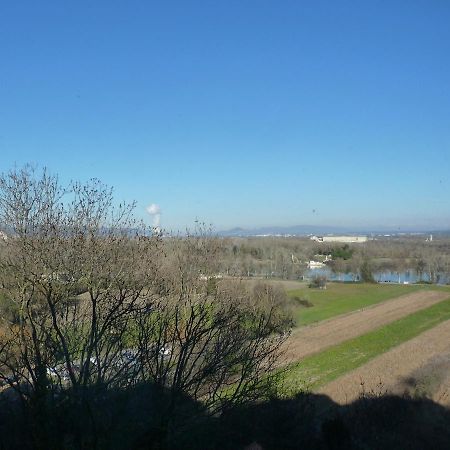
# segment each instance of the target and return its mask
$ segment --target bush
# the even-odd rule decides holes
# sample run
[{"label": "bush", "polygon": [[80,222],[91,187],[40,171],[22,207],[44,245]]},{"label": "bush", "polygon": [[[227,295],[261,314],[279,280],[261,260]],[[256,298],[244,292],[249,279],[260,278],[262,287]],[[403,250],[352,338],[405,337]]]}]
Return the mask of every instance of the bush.
[{"label": "bush", "polygon": [[326,289],[327,280],[326,276],[322,276],[315,276],[311,281],[309,285],[310,288],[313,288]]},{"label": "bush", "polygon": [[370,265],[369,261],[366,260],[362,265],[360,270],[361,280],[364,282],[371,283],[375,283],[375,280],[373,276],[372,269],[371,265]]},{"label": "bush", "polygon": [[348,244],[346,244],[343,246],[338,248],[334,248],[331,252],[331,255],[333,259],[342,258],[340,259],[348,260],[353,256],[354,250],[350,248]]},{"label": "bush", "polygon": [[307,308],[315,306],[307,299],[298,297],[299,296],[296,296],[292,297],[292,299],[295,303]]}]

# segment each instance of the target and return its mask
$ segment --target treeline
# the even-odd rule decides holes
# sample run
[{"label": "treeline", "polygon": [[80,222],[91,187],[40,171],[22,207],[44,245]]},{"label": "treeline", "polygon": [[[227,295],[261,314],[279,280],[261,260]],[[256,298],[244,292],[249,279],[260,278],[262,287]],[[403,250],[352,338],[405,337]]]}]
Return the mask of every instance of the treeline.
[{"label": "treeline", "polygon": [[266,278],[299,279],[303,274],[305,270],[305,262],[313,252],[313,247],[312,243],[309,239],[295,238],[280,238],[262,237],[260,238],[245,238],[223,239],[223,245],[221,254],[219,258],[220,269],[223,274],[231,276],[248,277],[254,276]]},{"label": "treeline", "polygon": [[331,260],[325,263],[336,273],[347,273],[360,274],[369,268],[372,273],[389,271],[394,272],[415,271],[420,278],[425,276],[432,282],[439,282],[439,277],[443,274],[450,274],[450,238],[446,237],[435,238],[432,242],[427,241],[423,235],[414,237],[388,238],[379,237],[364,243],[351,244],[333,243],[317,243],[306,237],[274,237],[228,238],[223,239],[223,247],[219,256],[219,270],[224,275],[244,277],[276,278],[297,280],[302,278],[307,270],[307,263],[312,260],[324,261],[326,256],[331,256]]}]

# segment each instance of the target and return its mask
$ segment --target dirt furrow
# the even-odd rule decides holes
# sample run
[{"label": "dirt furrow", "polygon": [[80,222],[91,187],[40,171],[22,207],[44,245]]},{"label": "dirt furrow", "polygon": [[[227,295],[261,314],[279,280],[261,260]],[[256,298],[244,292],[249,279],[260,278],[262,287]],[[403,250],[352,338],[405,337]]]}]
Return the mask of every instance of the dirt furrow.
[{"label": "dirt furrow", "polygon": [[[321,388],[319,392],[328,396],[337,403],[344,404],[356,399],[364,392],[377,395],[388,393],[400,394],[405,391],[408,383],[410,384],[414,374],[434,373],[433,364],[443,365],[442,355],[450,354],[450,320],[440,324],[416,337],[373,359],[366,364],[344,375]],[[445,386],[440,386],[444,379],[439,382],[440,387],[438,391],[440,396]]]},{"label": "dirt furrow", "polygon": [[361,310],[356,311],[312,325],[295,330],[286,343],[285,361],[288,363],[296,361],[304,357],[321,351],[331,346],[366,333],[417,311],[431,306],[449,297],[449,293],[436,291],[423,291],[405,295]]}]

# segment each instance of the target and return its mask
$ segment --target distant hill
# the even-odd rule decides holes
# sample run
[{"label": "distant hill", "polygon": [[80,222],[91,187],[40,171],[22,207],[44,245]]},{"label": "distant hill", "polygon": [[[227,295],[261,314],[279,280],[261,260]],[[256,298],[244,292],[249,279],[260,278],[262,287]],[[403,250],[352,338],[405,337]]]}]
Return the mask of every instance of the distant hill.
[{"label": "distant hill", "polygon": [[305,225],[296,225],[298,226],[278,227],[280,226],[270,227],[264,227],[248,229],[240,228],[235,228],[228,230],[221,231],[217,234],[224,236],[237,237],[257,236],[264,235],[291,235],[302,236],[322,234],[330,234],[356,232],[347,228],[331,226]]},{"label": "distant hill", "polygon": [[350,227],[319,225],[297,225],[293,226],[282,227],[278,226],[269,226],[257,228],[251,228],[247,229],[238,227],[227,230],[218,231],[219,236],[234,237],[267,236],[275,236],[279,235],[284,236],[288,235],[297,236],[320,235],[338,235],[353,234],[357,235],[386,234],[392,235],[405,234],[427,234],[431,233],[437,235],[450,235],[450,230],[431,230],[403,229],[399,228],[395,229],[381,228],[375,229]]}]

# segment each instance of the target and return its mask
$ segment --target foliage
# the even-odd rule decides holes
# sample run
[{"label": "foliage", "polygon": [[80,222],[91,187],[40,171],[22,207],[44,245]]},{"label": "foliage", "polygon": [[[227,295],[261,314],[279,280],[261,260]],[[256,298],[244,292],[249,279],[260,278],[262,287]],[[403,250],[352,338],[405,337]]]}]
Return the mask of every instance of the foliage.
[{"label": "foliage", "polygon": [[327,285],[327,280],[326,276],[319,275],[314,277],[313,277],[309,285],[310,288],[326,289]]},{"label": "foliage", "polygon": [[348,245],[349,244],[345,244],[341,247],[334,247],[330,252],[333,259],[342,258],[340,259],[348,260],[351,258],[355,250]]},{"label": "foliage", "polygon": [[371,265],[369,261],[365,260],[361,266],[360,271],[361,280],[364,282],[369,283],[375,283],[375,281],[373,275],[373,270]]},{"label": "foliage", "polygon": [[293,296],[292,299],[295,303],[304,307],[309,308],[314,306],[315,305],[308,300],[309,299],[298,297],[300,296]]}]

